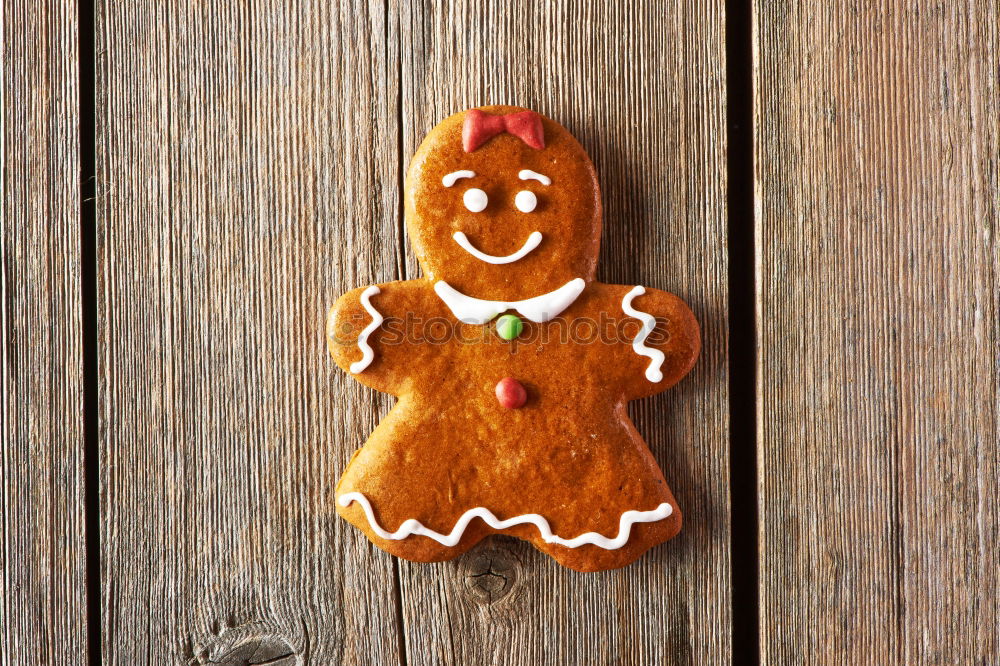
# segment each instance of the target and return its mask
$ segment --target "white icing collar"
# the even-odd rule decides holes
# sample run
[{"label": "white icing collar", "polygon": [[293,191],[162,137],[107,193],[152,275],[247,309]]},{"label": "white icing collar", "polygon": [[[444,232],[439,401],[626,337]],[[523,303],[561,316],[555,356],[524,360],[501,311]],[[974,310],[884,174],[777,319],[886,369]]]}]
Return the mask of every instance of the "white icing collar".
[{"label": "white icing collar", "polygon": [[509,302],[484,300],[464,295],[443,281],[435,282],[434,290],[458,320],[468,324],[482,325],[487,323],[499,314],[510,309],[514,309],[530,321],[537,323],[543,323],[553,319],[573,303],[587,285],[583,278],[575,278],[554,291],[524,300]]}]

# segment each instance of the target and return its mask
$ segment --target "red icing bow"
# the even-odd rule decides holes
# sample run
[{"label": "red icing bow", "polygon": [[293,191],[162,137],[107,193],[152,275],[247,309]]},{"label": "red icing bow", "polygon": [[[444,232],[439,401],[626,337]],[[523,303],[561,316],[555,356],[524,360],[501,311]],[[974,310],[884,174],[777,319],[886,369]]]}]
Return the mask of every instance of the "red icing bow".
[{"label": "red icing bow", "polygon": [[486,113],[477,109],[472,109],[467,112],[465,117],[462,136],[464,152],[473,152],[488,140],[499,134],[506,132],[519,138],[526,144],[535,149],[544,149],[544,136],[541,118],[534,111],[525,111],[503,115],[495,115]]}]

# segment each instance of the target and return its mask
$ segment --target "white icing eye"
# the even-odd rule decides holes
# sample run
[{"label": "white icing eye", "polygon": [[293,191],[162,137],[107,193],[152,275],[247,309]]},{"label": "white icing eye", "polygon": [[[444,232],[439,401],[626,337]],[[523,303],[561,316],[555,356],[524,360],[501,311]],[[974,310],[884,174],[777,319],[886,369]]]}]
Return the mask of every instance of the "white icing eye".
[{"label": "white icing eye", "polygon": [[476,188],[472,188],[464,192],[463,198],[464,204],[469,211],[478,213],[484,211],[488,204],[488,199],[487,195],[483,190]]},{"label": "white icing eye", "polygon": [[537,207],[537,197],[532,191],[519,191],[515,197],[515,205],[518,210],[524,213],[530,213]]}]

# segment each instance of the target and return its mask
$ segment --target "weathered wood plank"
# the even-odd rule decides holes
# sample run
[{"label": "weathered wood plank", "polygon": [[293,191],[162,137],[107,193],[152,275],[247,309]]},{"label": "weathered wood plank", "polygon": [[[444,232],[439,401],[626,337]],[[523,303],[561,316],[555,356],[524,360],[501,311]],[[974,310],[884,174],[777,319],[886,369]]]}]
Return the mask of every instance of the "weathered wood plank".
[{"label": "weathered wood plank", "polygon": [[256,663],[294,653],[312,664],[399,663],[393,561],[334,515],[333,486],[347,459],[388,403],[343,375],[328,358],[323,333],[326,310],[341,292],[395,274],[397,190],[396,47],[388,48],[384,3],[213,3],[101,1],[97,11],[100,324],[104,657],[107,664]]},{"label": "weathered wood plank", "polygon": [[995,2],[964,3],[757,2],[757,100],[756,105],[760,341],[761,636],[764,663],[988,664],[1000,660],[998,601],[998,440],[1000,325],[1000,257],[997,244],[998,202],[1000,10]]},{"label": "weathered wood plank", "polygon": [[[673,291],[690,303],[704,326],[704,354],[692,375],[668,393],[634,404],[631,410],[686,514],[681,536],[621,571],[584,575],[565,570],[520,541],[495,537],[455,562],[431,565],[399,564],[408,664],[649,663],[723,663],[729,660],[730,631],[726,270],[724,19],[722,1],[682,3],[605,3],[601,2],[400,4],[403,154],[407,161],[427,131],[448,114],[478,105],[508,103],[531,107],[564,123],[590,151],[600,174],[606,210],[600,278],[608,282],[645,284]],[[409,247],[406,277],[418,275]]]},{"label": "weathered wood plank", "polygon": [[87,646],[84,481],[83,374],[81,347],[79,97],[77,17],[75,2],[51,0],[41,2],[8,0],[0,7],[3,39],[2,74],[2,186],[0,222],[2,228],[3,358],[3,452],[0,458],[0,504],[3,508],[2,550],[3,598],[0,608],[0,664],[54,664],[85,663]]}]

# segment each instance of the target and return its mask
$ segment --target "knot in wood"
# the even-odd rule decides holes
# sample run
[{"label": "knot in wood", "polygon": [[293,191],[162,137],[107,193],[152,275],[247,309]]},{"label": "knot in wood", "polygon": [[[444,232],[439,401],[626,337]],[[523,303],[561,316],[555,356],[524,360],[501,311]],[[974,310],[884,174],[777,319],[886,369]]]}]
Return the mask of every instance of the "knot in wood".
[{"label": "knot in wood", "polygon": [[479,603],[491,605],[510,595],[516,586],[520,567],[520,563],[509,550],[494,543],[465,555],[462,563],[467,592]]},{"label": "knot in wood", "polygon": [[260,635],[247,638],[213,656],[209,660],[201,662],[214,666],[298,666],[302,663],[299,656],[286,639],[277,635]]}]

